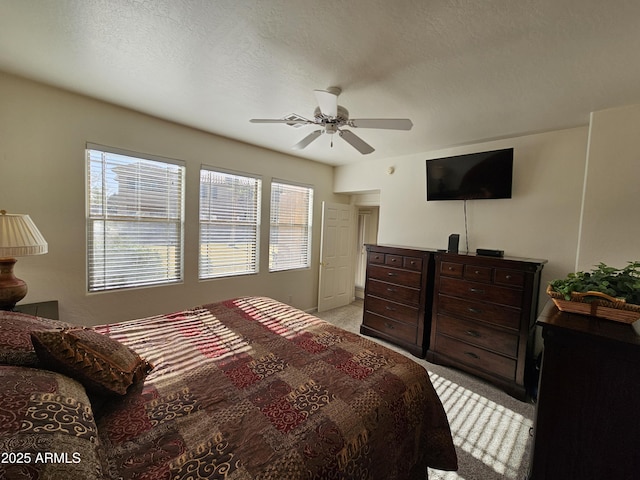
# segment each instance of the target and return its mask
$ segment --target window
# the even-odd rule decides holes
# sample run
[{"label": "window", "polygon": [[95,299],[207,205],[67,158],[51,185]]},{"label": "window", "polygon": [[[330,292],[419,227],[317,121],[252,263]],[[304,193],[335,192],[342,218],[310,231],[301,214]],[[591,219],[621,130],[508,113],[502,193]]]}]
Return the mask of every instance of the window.
[{"label": "window", "polygon": [[258,251],[261,193],[261,180],[254,177],[211,170],[203,167],[200,173],[200,231],[199,278],[203,279],[256,273],[258,269]]},{"label": "window", "polygon": [[87,182],[88,290],[92,292],[181,282],[183,278],[184,179],[184,165],[176,161],[152,158],[95,145],[87,145]]},{"label": "window", "polygon": [[310,267],[313,188],[300,186],[273,181],[271,187],[270,239],[269,266],[269,271],[277,271]]}]

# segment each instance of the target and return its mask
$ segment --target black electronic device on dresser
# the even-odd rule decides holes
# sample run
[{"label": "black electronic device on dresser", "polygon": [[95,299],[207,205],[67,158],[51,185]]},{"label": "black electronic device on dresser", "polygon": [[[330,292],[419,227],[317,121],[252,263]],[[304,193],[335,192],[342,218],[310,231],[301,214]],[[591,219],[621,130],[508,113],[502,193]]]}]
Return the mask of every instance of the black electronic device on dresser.
[{"label": "black electronic device on dresser", "polygon": [[525,375],[527,362],[532,361],[534,329],[540,285],[540,273],[547,260],[541,260],[506,257],[501,258],[468,254],[460,254],[437,252],[435,256],[435,271],[431,334],[427,360],[434,363],[456,367],[490,381],[521,401],[527,398]]},{"label": "black electronic device on dresser", "polygon": [[422,358],[425,354],[429,339],[433,275],[434,269],[433,251],[391,246],[367,245],[367,262],[363,322],[360,329],[360,333],[383,339],[406,349],[414,355]]}]

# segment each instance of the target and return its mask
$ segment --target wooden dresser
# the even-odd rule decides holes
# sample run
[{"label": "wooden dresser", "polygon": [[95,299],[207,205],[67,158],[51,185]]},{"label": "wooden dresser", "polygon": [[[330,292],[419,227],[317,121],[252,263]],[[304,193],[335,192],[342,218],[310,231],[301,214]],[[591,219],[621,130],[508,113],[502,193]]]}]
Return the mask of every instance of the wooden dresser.
[{"label": "wooden dresser", "polygon": [[524,400],[527,396],[525,381],[525,367],[532,354],[534,330],[540,284],[540,273],[546,260],[478,256],[471,254],[458,254],[438,252],[435,256],[435,272],[431,335],[427,360],[439,364],[454,366],[492,382],[514,397]]},{"label": "wooden dresser", "polygon": [[361,333],[383,339],[406,349],[413,354],[422,358],[425,354],[429,339],[430,325],[430,315],[434,264],[432,251],[390,246],[367,245],[367,262],[363,322],[360,329]]},{"label": "wooden dresser", "polygon": [[640,457],[638,450],[640,443],[640,336],[636,334],[631,325],[596,318],[589,316],[561,312],[549,301],[537,322],[542,328],[544,347],[534,431],[534,441],[530,480],[564,480],[637,479],[640,474]]}]

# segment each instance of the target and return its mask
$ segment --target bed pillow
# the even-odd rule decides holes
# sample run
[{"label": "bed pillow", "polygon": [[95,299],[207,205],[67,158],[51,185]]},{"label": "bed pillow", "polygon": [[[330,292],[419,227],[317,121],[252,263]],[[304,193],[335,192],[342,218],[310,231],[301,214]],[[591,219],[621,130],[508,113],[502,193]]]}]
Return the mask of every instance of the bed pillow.
[{"label": "bed pillow", "polygon": [[66,328],[74,326],[65,322],[38,317],[23,313],[8,311],[0,311],[0,364],[13,365],[34,366],[38,366],[38,359],[31,341],[31,333],[35,331],[49,330],[55,328]]},{"label": "bed pillow", "polygon": [[103,479],[103,451],[90,403],[85,390],[78,382],[59,373],[27,367],[0,365],[0,451],[3,455],[0,464],[0,479]]},{"label": "bed pillow", "polygon": [[151,365],[140,357],[137,353],[118,341],[89,328],[67,328],[54,330],[32,332],[31,338],[42,367],[61,372],[81,382],[90,393],[124,395],[130,386],[142,380],[151,369]]}]

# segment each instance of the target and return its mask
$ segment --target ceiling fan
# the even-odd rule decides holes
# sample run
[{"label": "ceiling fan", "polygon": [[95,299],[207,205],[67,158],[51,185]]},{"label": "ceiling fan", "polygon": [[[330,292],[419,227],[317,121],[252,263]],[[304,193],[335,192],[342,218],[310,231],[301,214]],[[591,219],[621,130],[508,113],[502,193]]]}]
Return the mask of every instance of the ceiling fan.
[{"label": "ceiling fan", "polygon": [[410,119],[349,119],[349,113],[347,109],[337,103],[341,89],[337,87],[330,87],[326,90],[314,90],[318,105],[314,112],[314,119],[310,120],[295,114],[283,119],[250,119],[251,123],[284,123],[291,126],[306,125],[315,125],[321,127],[308,135],[291,148],[299,150],[304,148],[324,133],[332,135],[336,133],[362,154],[372,153],[375,149],[351,131],[343,127],[358,128],[370,128],[400,130],[410,130],[413,125]]}]

